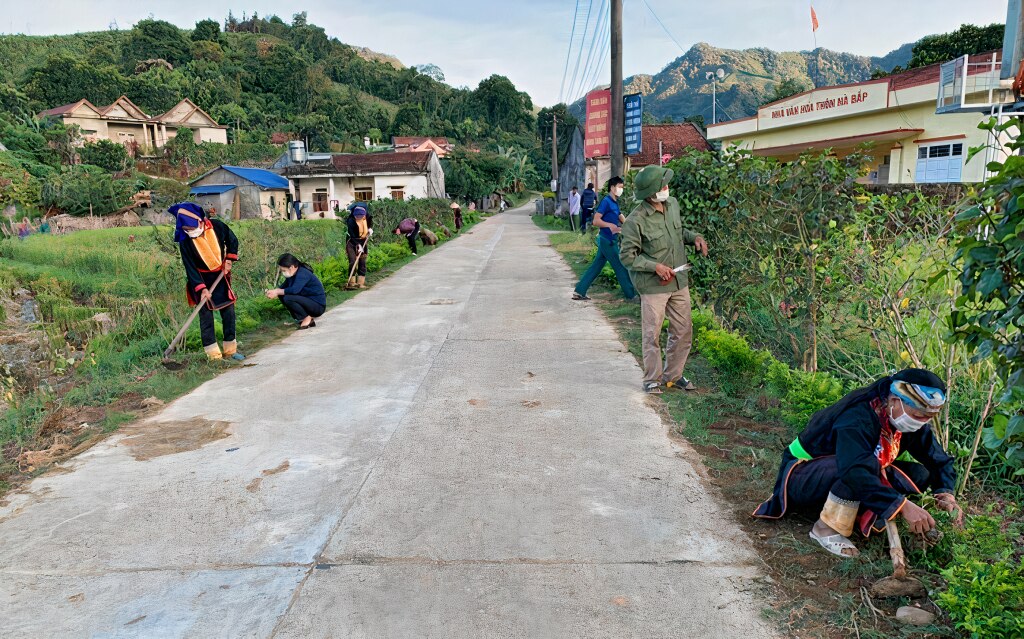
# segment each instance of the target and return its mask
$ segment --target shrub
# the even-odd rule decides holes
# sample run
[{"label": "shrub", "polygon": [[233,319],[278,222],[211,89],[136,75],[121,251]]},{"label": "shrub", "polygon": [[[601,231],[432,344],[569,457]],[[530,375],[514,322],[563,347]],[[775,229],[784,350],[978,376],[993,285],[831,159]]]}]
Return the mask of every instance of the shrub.
[{"label": "shrub", "polygon": [[127,170],[134,165],[134,160],[130,156],[125,146],[105,139],[94,142],[88,142],[78,151],[82,164],[97,166],[109,172],[118,172]]},{"label": "shrub", "polygon": [[713,313],[707,309],[693,309],[691,315],[694,335],[699,338],[707,331],[718,328],[718,324],[714,317]]},{"label": "shrub", "polygon": [[782,410],[783,420],[790,426],[802,430],[814,413],[835,403],[844,395],[842,383],[832,375],[822,372],[812,373],[796,370],[790,370],[789,387],[782,402]]},{"label": "shrub", "polygon": [[73,215],[82,215],[91,213],[103,214],[115,211],[127,205],[136,186],[135,180],[121,180],[115,179],[99,167],[84,165],[66,167],[45,181],[41,190],[41,201],[45,208],[53,207]]},{"label": "shrub", "polygon": [[1024,636],[1024,616],[1020,612],[1024,607],[1024,564],[1010,560],[1002,560],[989,563],[973,559],[952,565],[941,573],[948,583],[948,589],[938,595],[938,602],[948,612],[956,627],[977,638],[1008,639]]},{"label": "shrub", "polygon": [[371,246],[368,252],[367,259],[367,272],[374,272],[379,271],[389,264],[395,261],[411,255],[411,252],[407,244],[401,243],[384,243],[376,246]]},{"label": "shrub", "polygon": [[744,338],[735,333],[720,329],[708,329],[703,331],[700,351],[719,372],[727,376],[740,375],[754,378],[759,382],[770,357],[767,352],[751,348]]}]

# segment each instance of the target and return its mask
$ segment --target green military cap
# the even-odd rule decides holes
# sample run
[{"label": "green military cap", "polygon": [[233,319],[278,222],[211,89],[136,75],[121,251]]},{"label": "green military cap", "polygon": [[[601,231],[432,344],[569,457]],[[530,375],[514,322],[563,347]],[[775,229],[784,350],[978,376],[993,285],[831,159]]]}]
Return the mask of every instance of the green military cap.
[{"label": "green military cap", "polygon": [[635,198],[639,200],[644,200],[654,195],[670,183],[674,174],[672,170],[662,167],[653,165],[645,167],[639,171],[635,178],[634,183]]}]

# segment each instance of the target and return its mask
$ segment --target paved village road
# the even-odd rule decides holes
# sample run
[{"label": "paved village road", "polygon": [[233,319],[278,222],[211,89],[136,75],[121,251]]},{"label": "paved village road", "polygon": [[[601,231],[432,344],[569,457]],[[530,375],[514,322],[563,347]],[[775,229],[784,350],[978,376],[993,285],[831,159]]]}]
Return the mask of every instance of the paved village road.
[{"label": "paved village road", "polygon": [[713,498],[642,392],[640,369],[603,316],[592,306],[569,301],[574,276],[522,209],[494,217],[327,314],[314,330],[299,332],[249,358],[254,366],[230,371],[70,462],[65,471],[40,478],[0,509],[0,634],[4,637],[348,637],[755,638],[775,636],[761,617],[756,595],[757,561],[741,531]]}]

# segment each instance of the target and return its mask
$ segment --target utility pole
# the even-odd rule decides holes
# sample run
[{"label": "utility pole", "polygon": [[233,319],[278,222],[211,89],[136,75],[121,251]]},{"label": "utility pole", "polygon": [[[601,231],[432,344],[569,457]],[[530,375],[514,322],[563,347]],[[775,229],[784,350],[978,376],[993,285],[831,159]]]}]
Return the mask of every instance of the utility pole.
[{"label": "utility pole", "polygon": [[557,116],[553,114],[552,123],[552,191],[556,191],[556,200],[557,198],[558,163],[557,132]]},{"label": "utility pole", "polygon": [[622,177],[624,172],[624,107],[623,84],[622,29],[623,4],[622,0],[611,0],[610,6],[611,14],[610,19],[611,31],[610,35],[611,43],[611,103],[610,142],[611,170],[612,176]]}]

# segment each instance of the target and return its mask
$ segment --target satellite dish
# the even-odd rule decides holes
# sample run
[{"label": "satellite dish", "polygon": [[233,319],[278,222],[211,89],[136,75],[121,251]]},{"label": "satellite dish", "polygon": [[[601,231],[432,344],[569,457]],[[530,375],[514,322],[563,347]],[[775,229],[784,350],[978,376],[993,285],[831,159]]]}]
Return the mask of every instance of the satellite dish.
[{"label": "satellite dish", "polygon": [[725,76],[725,72],[724,69],[720,68],[716,71],[717,78],[720,80],[723,80]]}]

